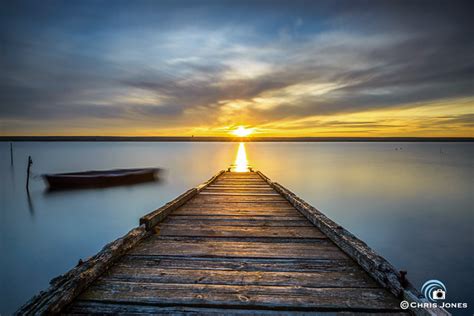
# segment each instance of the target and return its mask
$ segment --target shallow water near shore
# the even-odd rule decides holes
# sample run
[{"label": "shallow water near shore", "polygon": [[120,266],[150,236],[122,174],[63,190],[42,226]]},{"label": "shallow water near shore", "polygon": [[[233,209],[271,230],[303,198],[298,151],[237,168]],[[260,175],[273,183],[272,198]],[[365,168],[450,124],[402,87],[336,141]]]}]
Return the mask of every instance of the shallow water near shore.
[{"label": "shallow water near shore", "polygon": [[[157,208],[186,190],[208,179],[219,170],[226,168],[235,161],[239,143],[145,142],[18,142],[13,145],[13,166],[10,161],[10,143],[0,141],[0,246],[2,258],[0,264],[0,314],[8,315],[38,291],[46,288],[50,279],[74,267],[80,258],[92,256],[107,243],[124,234],[137,225],[141,216]],[[447,302],[469,302],[470,310],[450,310],[455,314],[472,314],[474,286],[474,236],[473,171],[474,143],[245,143],[246,158],[253,167],[288,188],[360,238],[391,262],[397,269],[408,270],[408,277],[418,289],[429,279],[439,279],[447,286]],[[159,167],[164,169],[160,181],[131,186],[48,193],[39,175],[49,173],[136,167]],[[33,163],[29,194],[25,189],[27,156],[32,155]]]}]

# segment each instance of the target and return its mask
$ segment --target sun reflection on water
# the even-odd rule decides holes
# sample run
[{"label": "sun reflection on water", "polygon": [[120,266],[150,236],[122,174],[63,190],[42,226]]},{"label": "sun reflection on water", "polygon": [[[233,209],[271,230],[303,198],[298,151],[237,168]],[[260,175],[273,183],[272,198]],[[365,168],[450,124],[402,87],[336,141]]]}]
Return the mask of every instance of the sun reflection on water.
[{"label": "sun reflection on water", "polygon": [[248,172],[249,170],[249,166],[245,147],[245,143],[241,142],[239,145],[235,161],[232,170],[235,172]]}]

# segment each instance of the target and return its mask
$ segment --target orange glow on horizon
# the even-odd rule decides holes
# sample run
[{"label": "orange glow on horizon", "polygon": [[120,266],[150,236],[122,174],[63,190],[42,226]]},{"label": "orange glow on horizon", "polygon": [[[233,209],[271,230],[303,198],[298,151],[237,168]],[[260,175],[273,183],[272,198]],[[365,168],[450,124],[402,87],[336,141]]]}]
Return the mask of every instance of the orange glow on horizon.
[{"label": "orange glow on horizon", "polygon": [[106,118],[87,119],[77,118],[65,121],[48,121],[47,124],[39,121],[0,119],[0,136],[83,136],[164,137],[220,137],[243,141],[247,137],[349,137],[473,137],[474,131],[472,121],[474,97],[460,98],[405,104],[391,107],[370,109],[354,112],[347,112],[322,115],[298,115],[273,118],[259,109],[242,108],[237,120],[245,125],[235,125],[235,113],[223,111],[214,119],[208,119],[208,110],[201,109],[185,112],[181,117],[158,126],[155,121]]}]

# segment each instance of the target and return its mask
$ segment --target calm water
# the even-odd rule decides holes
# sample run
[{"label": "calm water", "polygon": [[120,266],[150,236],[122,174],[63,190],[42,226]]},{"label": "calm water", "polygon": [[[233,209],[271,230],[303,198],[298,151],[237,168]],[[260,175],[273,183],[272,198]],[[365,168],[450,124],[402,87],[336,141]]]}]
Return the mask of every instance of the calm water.
[{"label": "calm water", "polygon": [[[9,314],[39,290],[46,288],[51,278],[75,266],[79,258],[85,258],[94,254],[106,243],[124,234],[138,223],[139,217],[163,204],[189,188],[202,182],[219,170],[225,168],[235,160],[239,143],[14,143],[14,166],[10,165],[9,143],[0,143],[0,254],[0,314]],[[250,143],[245,145],[250,164],[293,191],[355,234],[400,269],[408,270],[408,276],[419,289],[426,279],[441,279],[448,288],[448,301],[474,303],[474,248],[473,165],[474,143]],[[43,173],[98,169],[142,167],[155,166],[167,169],[161,182],[125,187],[46,194],[44,185],[37,175]],[[24,188],[27,155],[33,156],[34,164],[29,199]],[[471,309],[463,314],[473,314]]]}]

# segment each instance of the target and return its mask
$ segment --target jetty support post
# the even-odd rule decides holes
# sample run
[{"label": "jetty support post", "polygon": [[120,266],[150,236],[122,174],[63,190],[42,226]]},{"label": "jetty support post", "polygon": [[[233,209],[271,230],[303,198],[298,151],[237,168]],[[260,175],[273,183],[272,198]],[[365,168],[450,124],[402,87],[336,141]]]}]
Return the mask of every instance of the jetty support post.
[{"label": "jetty support post", "polygon": [[31,156],[28,156],[28,160],[27,173],[26,186],[26,190],[29,191],[29,184],[30,172],[31,166],[33,163]]},{"label": "jetty support post", "polygon": [[13,166],[13,143],[10,143],[10,154],[11,162],[11,166]]}]

